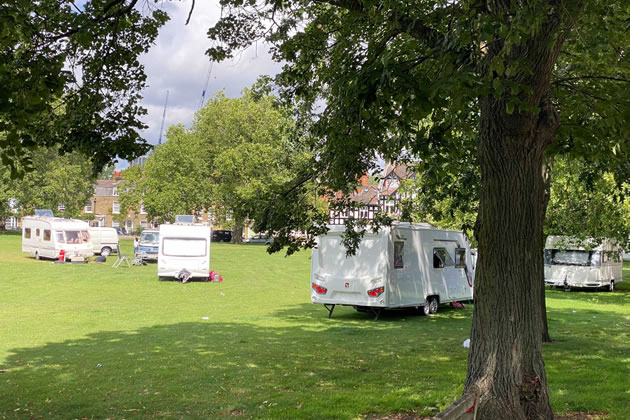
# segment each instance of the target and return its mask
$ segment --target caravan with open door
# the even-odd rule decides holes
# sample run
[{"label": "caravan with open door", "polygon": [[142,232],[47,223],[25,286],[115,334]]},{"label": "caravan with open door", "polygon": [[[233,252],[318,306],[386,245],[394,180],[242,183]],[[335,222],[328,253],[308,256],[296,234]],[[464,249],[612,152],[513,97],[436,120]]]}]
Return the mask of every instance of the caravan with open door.
[{"label": "caravan with open door", "polygon": [[59,218],[48,216],[27,216],[22,219],[22,251],[34,255],[36,259],[44,258],[57,259],[64,254],[64,260],[81,260],[94,255],[90,239],[88,223],[80,220]]},{"label": "caravan with open door", "polygon": [[345,226],[330,226],[328,234],[318,237],[317,246],[312,252],[311,273],[311,299],[313,303],[325,304],[331,316],[335,305],[351,306],[360,311],[371,311],[378,315],[382,309],[395,308],[421,307],[426,315],[436,313],[440,304],[451,302],[467,301],[473,298],[474,275],[472,256],[468,240],[462,232],[438,229],[427,223],[398,223],[389,228],[383,228],[377,233],[366,232],[355,255],[347,257],[342,241]]},{"label": "caravan with open door", "polygon": [[623,251],[617,246],[613,240],[605,239],[598,245],[590,240],[583,241],[565,236],[548,236],[544,252],[544,278],[545,284],[551,287],[562,287],[566,290],[573,288],[605,288],[613,292],[615,285],[622,281],[623,263]]}]

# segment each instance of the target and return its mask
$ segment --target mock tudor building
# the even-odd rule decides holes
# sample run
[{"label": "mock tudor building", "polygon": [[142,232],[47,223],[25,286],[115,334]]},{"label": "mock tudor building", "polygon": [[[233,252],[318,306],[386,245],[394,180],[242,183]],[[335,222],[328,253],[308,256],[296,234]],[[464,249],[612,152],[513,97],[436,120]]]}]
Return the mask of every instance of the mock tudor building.
[{"label": "mock tudor building", "polygon": [[[359,180],[359,186],[349,198],[351,202],[355,204],[356,208],[342,212],[330,210],[330,224],[339,225],[345,224],[345,220],[351,217],[357,219],[365,219],[372,220],[379,211],[386,213],[395,219],[400,217],[401,210],[399,204],[403,197],[400,188],[405,179],[414,179],[415,175],[406,164],[393,165],[388,163],[383,170],[382,175],[378,184],[370,184],[369,175],[364,175]],[[342,198],[339,192],[336,198],[338,199]]]}]

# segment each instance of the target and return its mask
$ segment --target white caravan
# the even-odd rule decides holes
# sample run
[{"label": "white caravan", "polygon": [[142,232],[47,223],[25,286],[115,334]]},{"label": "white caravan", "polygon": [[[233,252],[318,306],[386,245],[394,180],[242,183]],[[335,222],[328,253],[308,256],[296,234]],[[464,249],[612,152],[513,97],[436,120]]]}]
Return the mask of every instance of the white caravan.
[{"label": "white caravan", "polygon": [[373,311],[377,317],[384,308],[422,307],[425,314],[435,314],[440,303],[472,300],[473,296],[474,271],[472,258],[468,240],[462,232],[437,229],[429,224],[396,223],[390,228],[382,228],[378,233],[366,232],[355,255],[346,257],[346,249],[341,242],[345,226],[329,226],[329,232],[325,235],[318,237],[317,246],[312,252],[311,273],[311,301],[322,304],[328,309],[330,318],[335,305],[352,306],[359,311]]},{"label": "white caravan", "polygon": [[88,231],[89,227],[88,223],[79,220],[59,218],[46,216],[28,216],[23,218],[22,223],[22,251],[34,255],[36,259],[44,258],[55,259],[59,259],[62,250],[65,256],[64,260],[79,260],[94,255],[90,241],[90,236]]},{"label": "white caravan", "polygon": [[604,239],[602,243],[596,247],[591,240],[582,241],[564,236],[548,236],[544,252],[544,280],[546,285],[559,287],[563,287],[568,290],[572,287],[589,288],[598,288],[605,287],[612,292],[616,284],[622,281],[623,262],[621,249],[611,239]]},{"label": "white caravan", "polygon": [[208,279],[210,272],[210,253],[211,229],[208,225],[196,224],[179,224],[162,224],[159,228],[159,234],[160,242],[159,246],[158,273],[159,278],[176,278],[185,283],[192,278],[201,278]]},{"label": "white caravan", "polygon": [[113,252],[117,252],[119,245],[119,238],[116,229],[108,227],[90,227],[89,230],[92,247],[94,253],[107,257]]}]

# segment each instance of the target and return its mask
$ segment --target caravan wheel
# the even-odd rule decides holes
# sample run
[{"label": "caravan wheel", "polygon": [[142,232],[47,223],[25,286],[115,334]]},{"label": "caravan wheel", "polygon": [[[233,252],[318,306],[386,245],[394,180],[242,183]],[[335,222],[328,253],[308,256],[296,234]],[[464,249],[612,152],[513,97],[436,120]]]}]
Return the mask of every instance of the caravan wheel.
[{"label": "caravan wheel", "polygon": [[430,314],[437,314],[439,305],[437,297],[433,296],[428,298],[428,309]]},{"label": "caravan wheel", "polygon": [[423,315],[428,316],[430,313],[429,303],[427,302],[426,304],[421,307]]},{"label": "caravan wheel", "polygon": [[107,257],[111,255],[112,249],[109,247],[103,247],[101,250],[101,255]]},{"label": "caravan wheel", "polygon": [[36,252],[35,254],[35,258],[36,260],[40,260],[40,256],[39,252]]}]

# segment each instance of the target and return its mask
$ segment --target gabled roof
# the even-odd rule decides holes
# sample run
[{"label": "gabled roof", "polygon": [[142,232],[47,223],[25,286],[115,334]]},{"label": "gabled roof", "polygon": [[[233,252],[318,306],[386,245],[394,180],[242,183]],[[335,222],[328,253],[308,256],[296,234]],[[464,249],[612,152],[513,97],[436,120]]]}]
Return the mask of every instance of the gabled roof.
[{"label": "gabled roof", "polygon": [[349,199],[353,202],[358,203],[366,205],[377,205],[378,197],[378,189],[373,186],[366,186],[361,190],[353,194]]},{"label": "gabled roof", "polygon": [[403,163],[395,164],[388,163],[385,167],[383,173],[383,178],[387,178],[389,176],[393,173],[396,177],[402,180],[412,178],[414,174],[409,165]]}]

